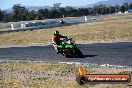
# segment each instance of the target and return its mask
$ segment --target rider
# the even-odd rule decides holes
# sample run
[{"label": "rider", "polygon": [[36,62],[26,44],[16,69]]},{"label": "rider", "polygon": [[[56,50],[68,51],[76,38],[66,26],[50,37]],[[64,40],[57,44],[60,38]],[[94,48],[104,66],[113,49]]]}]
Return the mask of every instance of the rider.
[{"label": "rider", "polygon": [[65,22],[62,18],[60,21],[61,24],[64,24]]},{"label": "rider", "polygon": [[59,50],[58,46],[60,43],[60,38],[64,38],[68,39],[69,37],[59,34],[59,31],[55,30],[54,32],[53,30],[52,39],[52,43],[55,49],[57,54],[59,54]]}]

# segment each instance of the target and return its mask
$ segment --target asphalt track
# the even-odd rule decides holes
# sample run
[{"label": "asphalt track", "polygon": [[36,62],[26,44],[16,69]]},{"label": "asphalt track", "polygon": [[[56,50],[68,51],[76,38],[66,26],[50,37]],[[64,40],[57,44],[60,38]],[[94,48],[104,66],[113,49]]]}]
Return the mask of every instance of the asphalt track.
[{"label": "asphalt track", "polygon": [[[0,23],[0,28],[4,28],[2,29],[7,28],[9,29],[7,30],[2,30],[1,29],[0,34],[10,33],[15,32],[28,31],[37,30],[50,28],[61,27],[66,26],[75,25],[83,23],[87,23],[86,22],[84,18],[84,16],[80,17],[68,18],[64,18],[65,24],[60,24],[60,20],[54,20],[56,19],[52,20],[45,20],[44,24],[46,25],[32,26],[25,28],[20,28],[21,26],[21,24],[28,23],[28,22],[24,21],[26,22],[17,22],[13,24],[13,25],[15,29],[16,30],[10,30],[11,28],[10,29],[11,25],[10,27],[11,24],[7,23],[8,24],[2,23]],[[92,18],[96,18],[94,17],[99,18],[99,16],[87,16],[87,22],[89,23],[97,21],[92,19]],[[32,21],[30,22],[29,23],[33,22]]]},{"label": "asphalt track", "polygon": [[54,50],[53,46],[49,45],[50,46],[37,46],[19,47],[7,47],[9,48],[0,47],[0,60],[35,60],[51,62],[53,61],[58,62],[58,61],[71,62],[82,62],[89,63],[102,64],[106,64],[126,66],[132,66],[132,42],[120,42],[118,43],[105,43],[87,44],[79,44],[77,45],[80,50],[82,51],[85,56],[85,58],[66,58],[60,54],[57,55]]}]

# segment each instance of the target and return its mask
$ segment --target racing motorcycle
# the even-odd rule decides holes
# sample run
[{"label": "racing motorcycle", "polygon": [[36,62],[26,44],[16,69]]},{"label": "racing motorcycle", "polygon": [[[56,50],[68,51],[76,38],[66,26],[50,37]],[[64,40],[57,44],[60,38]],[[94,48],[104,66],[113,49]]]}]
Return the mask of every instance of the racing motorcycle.
[{"label": "racing motorcycle", "polygon": [[63,55],[68,58],[71,57],[75,57],[84,58],[84,56],[82,52],[78,49],[75,43],[75,40],[71,37],[67,39],[62,39],[60,42],[59,47],[58,45],[59,51],[62,55]]}]

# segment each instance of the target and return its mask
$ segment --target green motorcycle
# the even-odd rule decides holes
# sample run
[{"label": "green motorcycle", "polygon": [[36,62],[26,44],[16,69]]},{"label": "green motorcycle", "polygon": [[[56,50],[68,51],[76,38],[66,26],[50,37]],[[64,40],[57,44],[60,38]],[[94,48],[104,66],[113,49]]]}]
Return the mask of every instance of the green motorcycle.
[{"label": "green motorcycle", "polygon": [[72,38],[68,38],[70,39],[65,39],[61,40],[59,46],[58,45],[59,51],[60,53],[68,58],[71,57],[75,57],[84,58],[84,55],[82,53],[77,47],[75,43],[75,40]]}]

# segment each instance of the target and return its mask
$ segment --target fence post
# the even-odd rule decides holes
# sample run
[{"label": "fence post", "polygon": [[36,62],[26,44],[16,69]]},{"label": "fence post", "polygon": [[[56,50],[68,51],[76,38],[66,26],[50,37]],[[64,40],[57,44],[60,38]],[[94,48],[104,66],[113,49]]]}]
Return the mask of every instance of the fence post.
[{"label": "fence post", "polygon": [[87,16],[85,16],[85,23],[87,20]]},{"label": "fence post", "polygon": [[21,28],[25,27],[25,24],[21,24]]},{"label": "fence post", "polygon": [[11,30],[14,30],[14,27],[12,23],[11,26]]}]

